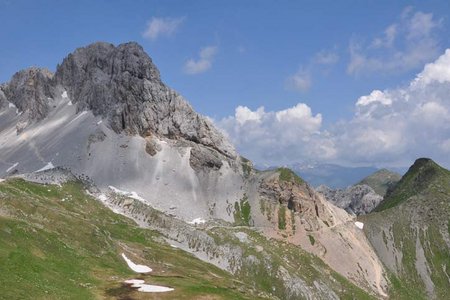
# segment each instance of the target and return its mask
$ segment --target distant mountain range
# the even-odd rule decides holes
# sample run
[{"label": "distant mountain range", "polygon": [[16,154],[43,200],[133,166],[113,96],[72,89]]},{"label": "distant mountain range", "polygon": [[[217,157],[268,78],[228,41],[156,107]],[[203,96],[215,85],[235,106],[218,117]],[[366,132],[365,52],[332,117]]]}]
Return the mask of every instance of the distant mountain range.
[{"label": "distant mountain range", "polygon": [[[368,176],[381,169],[372,166],[358,167],[348,167],[335,164],[319,163],[314,162],[312,163],[298,163],[290,164],[286,166],[292,170],[310,184],[315,187],[323,185],[333,189],[341,188],[346,188],[356,184]],[[408,169],[406,168],[390,168],[391,171],[402,174]],[[264,169],[272,169],[275,167],[269,167],[257,166],[257,168]]]}]

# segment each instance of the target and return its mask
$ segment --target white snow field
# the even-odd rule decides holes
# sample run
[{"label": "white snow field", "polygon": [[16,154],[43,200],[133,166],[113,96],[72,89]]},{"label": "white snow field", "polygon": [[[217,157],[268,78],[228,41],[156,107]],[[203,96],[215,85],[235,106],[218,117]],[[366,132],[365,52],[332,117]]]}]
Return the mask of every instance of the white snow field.
[{"label": "white snow field", "polygon": [[134,288],[138,288],[138,291],[143,292],[151,292],[155,293],[160,292],[167,292],[175,290],[172,288],[161,286],[145,284],[144,280],[135,279],[132,279],[124,281],[124,283],[129,284]]},{"label": "white snow field", "polygon": [[357,227],[362,230],[364,226],[364,223],[360,222],[358,222],[358,221],[354,223],[356,227]]},{"label": "white snow field", "polygon": [[44,167],[34,172],[36,173],[48,170],[55,168],[55,166],[51,163],[53,162],[48,162]]},{"label": "white snow field", "polygon": [[187,223],[194,225],[195,225],[207,223],[205,222],[207,221],[201,218],[196,218],[191,221]]},{"label": "white snow field", "polygon": [[127,264],[134,272],[139,273],[148,273],[152,272],[152,269],[149,267],[145,265],[140,265],[136,264],[132,261],[123,253],[122,252],[122,256],[124,260],[125,260]]},{"label": "white snow field", "polygon": [[15,163],[6,170],[7,174],[9,172],[19,165],[19,163],[17,162]]}]

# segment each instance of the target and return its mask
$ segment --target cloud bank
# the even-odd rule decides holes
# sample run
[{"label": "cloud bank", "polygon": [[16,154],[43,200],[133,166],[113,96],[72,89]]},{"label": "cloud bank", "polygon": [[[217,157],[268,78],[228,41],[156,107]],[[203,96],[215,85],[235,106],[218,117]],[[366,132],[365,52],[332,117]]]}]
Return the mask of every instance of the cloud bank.
[{"label": "cloud bank", "polygon": [[[283,164],[310,160],[334,162],[351,165],[364,164],[373,164],[383,166],[406,165],[418,157],[423,156],[431,157],[450,167],[450,48],[436,60],[428,64],[406,85],[395,89],[381,90],[374,90],[370,94],[361,96],[354,104],[355,112],[351,119],[339,122],[324,129],[322,123],[322,115],[318,113],[314,114],[306,104],[300,103],[293,107],[283,110],[266,112],[262,106],[254,111],[244,106],[237,107],[234,115],[216,122],[227,134],[241,153],[260,164]],[[426,17],[429,28],[433,27],[430,17]]]}]

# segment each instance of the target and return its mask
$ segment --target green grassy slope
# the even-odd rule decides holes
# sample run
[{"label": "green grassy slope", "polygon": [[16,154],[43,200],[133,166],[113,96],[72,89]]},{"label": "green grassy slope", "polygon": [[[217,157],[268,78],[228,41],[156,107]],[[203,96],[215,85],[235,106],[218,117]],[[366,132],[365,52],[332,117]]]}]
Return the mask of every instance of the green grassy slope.
[{"label": "green grassy slope", "polygon": [[381,169],[370,175],[365,178],[356,184],[365,184],[369,186],[378,194],[382,196],[386,194],[387,190],[391,188],[401,179],[401,175],[397,173],[390,171],[386,169]]},{"label": "green grassy slope", "polygon": [[450,213],[450,172],[444,169],[431,160],[419,158],[375,211],[378,211],[360,218],[365,224],[364,230],[380,257],[391,271],[391,296],[395,299],[427,299],[432,298],[447,299],[450,291],[450,243],[449,239]]},{"label": "green grassy slope", "polygon": [[[0,285],[2,289],[0,299],[258,299],[262,298],[283,299],[289,297],[280,276],[292,277],[292,285],[296,284],[297,277],[313,288],[319,280],[327,285],[342,299],[371,299],[372,297],[329,268],[319,259],[292,245],[267,239],[251,228],[214,226],[206,231],[218,245],[238,245],[244,257],[238,272],[233,275],[198,259],[186,252],[173,248],[165,242],[158,232],[137,227],[130,219],[114,213],[85,193],[82,184],[73,182],[58,186],[33,184],[22,180],[10,180],[0,183]],[[132,278],[142,278],[149,284],[155,284],[176,288],[173,292],[158,294],[140,293],[125,286],[121,282]],[[137,275],[130,270],[120,256],[123,251],[135,262],[149,265],[154,271],[148,275]],[[147,216],[151,222],[164,221],[168,216],[157,215],[156,210]],[[240,242],[234,235],[238,232],[245,232],[252,242]],[[279,270],[285,270],[281,275]]]},{"label": "green grassy slope", "polygon": [[[232,275],[204,262],[181,250],[175,249],[163,241],[157,232],[139,228],[127,218],[114,213],[86,194],[79,183],[68,183],[61,187],[32,184],[21,180],[10,180],[0,184],[0,284],[2,288],[0,299],[97,299],[106,298],[129,299],[154,299],[210,299],[253,299],[258,298],[252,291],[251,287],[234,279]],[[158,284],[175,288],[173,292],[157,294],[141,293],[130,289],[122,285],[122,281],[130,278],[144,278],[148,284]],[[134,261],[150,265],[154,271],[148,275],[141,276],[130,270],[120,256],[123,251]]]},{"label": "green grassy slope", "polygon": [[[408,171],[395,186],[385,197],[385,198],[375,210],[376,211],[381,211],[398,205],[413,196],[418,195],[429,190],[429,188],[435,188],[437,184],[445,188],[449,185],[445,180],[450,177],[450,171],[443,168],[430,159],[424,158],[420,158],[410,167]],[[441,185],[439,181],[445,181]]]}]

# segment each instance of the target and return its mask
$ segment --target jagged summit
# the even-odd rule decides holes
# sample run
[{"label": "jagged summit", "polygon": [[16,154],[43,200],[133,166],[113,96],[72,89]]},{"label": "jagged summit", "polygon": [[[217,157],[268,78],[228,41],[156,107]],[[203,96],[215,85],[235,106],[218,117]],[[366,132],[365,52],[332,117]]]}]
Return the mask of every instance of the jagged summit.
[{"label": "jagged summit", "polygon": [[36,68],[25,69],[15,74],[10,82],[2,85],[0,93],[0,102],[8,101],[17,107],[18,112],[26,113],[21,118],[20,130],[35,121],[43,120],[49,113],[55,99],[61,98],[63,92],[77,108],[77,112],[90,111],[95,115],[106,118],[111,128],[117,133],[124,132],[132,134],[164,136],[173,139],[182,139],[208,146],[229,157],[235,157],[236,153],[233,147],[208,119],[196,113],[186,100],[176,92],[161,82],[159,71],[142,47],[133,41],[115,46],[109,43],[98,42],[78,49],[66,57],[57,69],[54,75],[48,70]]},{"label": "jagged summit", "polygon": [[[31,120],[39,120],[45,117],[50,109],[49,104],[53,96],[53,73],[44,68],[31,67],[15,73],[9,83],[1,85],[0,89],[3,93],[5,98],[4,102],[7,98],[10,103],[13,103],[20,112],[25,113],[25,117]],[[2,97],[0,94],[0,102]]]}]

